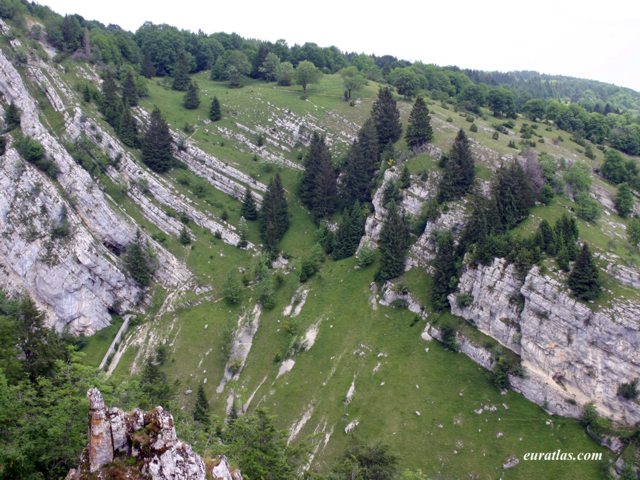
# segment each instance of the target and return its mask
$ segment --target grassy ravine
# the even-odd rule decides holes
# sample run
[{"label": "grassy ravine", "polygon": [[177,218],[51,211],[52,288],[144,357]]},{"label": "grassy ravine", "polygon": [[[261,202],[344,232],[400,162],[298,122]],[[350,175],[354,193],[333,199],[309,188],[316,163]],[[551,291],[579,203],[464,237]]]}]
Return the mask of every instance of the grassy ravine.
[{"label": "grassy ravine", "polygon": [[[299,284],[295,271],[288,274],[277,292],[277,307],[263,312],[248,360],[238,383],[230,383],[220,395],[215,392],[223,373],[223,330],[256,304],[256,291],[247,288],[241,305],[229,306],[220,298],[222,285],[230,270],[252,264],[250,253],[228,246],[191,224],[197,239],[186,248],[170,237],[165,245],[194,271],[200,283],[214,285],[212,300],[153,321],[160,334],[169,334],[171,355],[166,370],[172,381],[180,380],[178,400],[189,409],[195,396],[184,393],[206,379],[205,387],[215,414],[223,416],[228,392],[235,389],[240,406],[253,395],[249,411],[261,406],[276,416],[278,425],[287,430],[310,409],[314,411],[296,439],[306,439],[315,444],[333,431],[326,448],[319,450],[311,469],[326,471],[354,435],[363,439],[387,443],[400,459],[401,468],[420,468],[432,479],[529,479],[533,478],[598,479],[611,455],[592,441],[575,420],[550,416],[518,394],[510,392],[503,396],[492,384],[490,374],[461,354],[446,351],[436,342],[425,343],[419,338],[425,323],[408,311],[371,305],[369,289],[376,266],[356,271],[354,259],[325,263],[320,273],[303,286],[310,294],[301,314],[293,319],[282,316]],[[338,76],[325,76],[320,84],[311,86],[308,100],[302,100],[300,88],[253,82],[240,89],[228,89],[224,83],[210,81],[205,73],[196,75],[203,104],[195,111],[182,109],[182,93],[171,91],[158,78],[148,82],[151,97],[142,100],[143,107],[159,106],[173,128],[180,129],[187,121],[197,129],[190,137],[206,151],[267,183],[276,171],[281,173],[288,192],[292,227],[280,244],[294,267],[314,243],[315,226],[294,195],[300,173],[255,158],[244,146],[222,136],[206,120],[211,97],[216,94],[222,103],[224,118],[218,125],[237,132],[236,122],[254,128],[274,107],[315,118],[330,133],[338,134],[345,120],[360,125],[369,113],[378,86],[372,83],[356,95],[362,99],[354,108],[341,100],[342,86]],[[238,224],[241,204],[210,188],[198,198],[191,190],[200,180],[188,171],[177,170],[167,175],[181,192],[191,197],[201,208],[219,216],[226,210],[231,223]],[[439,103],[430,102],[437,146],[447,150],[457,129],[471,126],[462,115]],[[315,323],[320,323],[316,343],[309,351],[296,354],[294,370],[276,380],[279,365],[273,358],[284,353],[292,337],[286,332],[295,329],[300,337]],[[581,236],[602,251],[613,251],[629,262],[636,261],[625,242],[604,226],[605,217],[595,226],[580,223]],[[546,139],[536,150],[597,165],[603,159],[600,151],[594,163],[581,156],[567,133],[539,126],[538,132]],[[568,452],[604,452],[604,462],[524,462],[521,457],[527,451],[544,452],[559,449]],[[517,154],[507,143],[517,135],[492,137],[491,124],[498,121],[491,117],[474,119],[480,131],[468,135],[502,154]],[[534,230],[540,218],[556,219],[571,202],[564,198],[533,210],[534,216],[519,228],[523,234]],[[430,280],[422,271],[413,269],[402,280],[429,311]],[[425,154],[410,160],[412,174],[435,168],[435,161]],[[86,351],[86,362],[93,364],[109,342],[91,339]],[[124,355],[115,375],[125,375],[136,353],[132,348]],[[518,466],[503,472],[502,465],[511,454],[521,459]],[[492,164],[478,164],[478,177],[490,180]],[[132,202],[116,200],[137,220],[142,219]],[[280,153],[290,161],[299,161],[300,147]],[[249,241],[259,242],[257,224],[249,223]],[[473,413],[485,403],[497,406],[496,412]],[[411,104],[402,100],[399,104],[405,124]],[[356,419],[361,422],[351,435],[345,434],[345,426]],[[350,405],[344,400],[353,381],[356,389]],[[336,162],[345,151],[345,144],[333,147]],[[158,230],[147,222],[140,222],[153,234]],[[565,142],[552,143],[561,134]],[[516,130],[527,120],[518,119]]]}]

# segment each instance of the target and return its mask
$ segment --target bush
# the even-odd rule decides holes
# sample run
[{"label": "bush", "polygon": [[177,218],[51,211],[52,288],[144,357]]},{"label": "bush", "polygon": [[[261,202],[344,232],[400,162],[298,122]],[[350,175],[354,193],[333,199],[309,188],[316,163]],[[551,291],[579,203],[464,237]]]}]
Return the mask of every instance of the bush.
[{"label": "bush", "polygon": [[466,292],[464,293],[460,293],[456,295],[456,302],[457,306],[461,308],[465,308],[472,304],[472,303],[474,299],[473,295],[470,293]]},{"label": "bush", "polygon": [[359,268],[365,268],[369,266],[374,262],[376,254],[376,250],[367,243],[365,243],[359,251],[357,255],[357,264]]},{"label": "bush", "polygon": [[495,130],[492,136],[492,137],[494,140],[498,140],[499,138],[499,133],[496,131]]},{"label": "bush", "polygon": [[553,188],[549,185],[545,183],[540,191],[538,198],[538,199],[541,203],[545,205],[549,205],[553,199],[555,195]]},{"label": "bush", "polygon": [[638,383],[638,379],[636,379],[631,382],[620,384],[617,391],[617,395],[628,400],[635,400],[638,395],[637,385]]},{"label": "bush", "polygon": [[470,131],[475,133],[478,132],[478,128],[476,124],[474,123],[472,123],[470,127]]},{"label": "bush", "polygon": [[58,170],[55,164],[51,159],[47,158],[45,150],[41,143],[35,139],[29,136],[19,135],[15,142],[15,147],[19,154],[26,160],[37,167],[51,178],[55,178],[58,172]]},{"label": "bush", "polygon": [[444,347],[449,350],[453,351],[457,351],[456,331],[453,327],[448,325],[441,326],[441,341]]},{"label": "bush", "polygon": [[601,213],[601,208],[599,203],[595,200],[591,198],[588,194],[584,192],[580,192],[575,198],[576,206],[576,215],[580,218],[586,221],[591,222],[595,222],[599,217]]}]

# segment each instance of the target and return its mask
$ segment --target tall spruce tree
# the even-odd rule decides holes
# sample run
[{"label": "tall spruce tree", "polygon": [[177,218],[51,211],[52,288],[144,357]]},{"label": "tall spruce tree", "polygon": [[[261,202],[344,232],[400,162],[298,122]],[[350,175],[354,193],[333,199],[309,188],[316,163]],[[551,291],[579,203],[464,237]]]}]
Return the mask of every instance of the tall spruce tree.
[{"label": "tall spruce tree", "polygon": [[138,94],[137,87],[133,73],[129,71],[127,74],[123,83],[122,92],[122,98],[124,103],[129,107],[133,107],[138,105]]},{"label": "tall spruce tree", "polygon": [[405,137],[408,145],[412,148],[416,148],[430,142],[433,137],[433,132],[430,121],[429,111],[423,97],[418,96],[415,102],[409,117],[408,125]]},{"label": "tall spruce tree", "polygon": [[6,131],[11,131],[15,129],[20,127],[20,112],[18,108],[13,101],[6,107],[5,115]]},{"label": "tall spruce tree", "polygon": [[388,208],[387,216],[380,233],[379,245],[380,255],[380,266],[375,276],[377,281],[383,282],[401,275],[404,271],[406,253],[409,246],[409,234],[410,232],[407,220],[404,214],[399,212],[394,202]]},{"label": "tall spruce tree", "polygon": [[286,232],[289,226],[288,208],[280,176],[277,173],[274,178],[269,184],[263,199],[262,208],[260,212],[260,229],[262,241],[269,252],[276,253],[279,242]]},{"label": "tall spruce tree", "polygon": [[507,167],[501,166],[497,173],[493,193],[495,197],[498,215],[502,230],[506,231],[512,228],[527,217],[529,213],[529,209],[533,206],[535,199],[532,187],[528,180],[522,167],[519,162],[516,161]]},{"label": "tall spruce tree", "polygon": [[153,78],[156,74],[156,69],[148,53],[145,53],[143,59],[141,71],[142,75],[147,78]]},{"label": "tall spruce tree", "polygon": [[107,71],[104,77],[102,85],[102,92],[99,104],[99,108],[105,119],[111,126],[117,129],[122,111],[122,102],[118,95],[116,83],[111,73]]},{"label": "tall spruce tree", "polygon": [[439,184],[438,199],[441,202],[458,199],[465,195],[472,186],[475,176],[475,172],[474,161],[467,136],[461,128],[456,137],[444,164],[444,173]]},{"label": "tall spruce tree", "polygon": [[342,181],[340,191],[340,196],[341,200],[344,205],[350,205],[355,202],[367,203],[371,201],[371,193],[374,183],[376,170],[379,168],[379,162],[378,139],[375,125],[373,120],[370,118],[365,121],[358,134],[358,137],[351,147],[342,169],[343,173]]},{"label": "tall spruce tree", "polygon": [[175,162],[172,152],[172,140],[168,125],[157,107],[152,112],[149,123],[141,143],[142,159],[147,166],[156,172],[163,173],[169,170],[173,167]]},{"label": "tall spruce tree", "polygon": [[196,398],[196,402],[194,406],[193,413],[193,419],[206,427],[210,421],[209,415],[210,409],[209,403],[207,399],[203,384],[201,382],[198,387]]},{"label": "tall spruce tree", "polygon": [[128,245],[127,248],[125,258],[125,263],[131,276],[139,285],[144,287],[149,285],[151,281],[153,271],[146,245],[143,241],[140,233],[138,230],[135,240]]},{"label": "tall spruce tree", "polygon": [[120,116],[118,125],[116,129],[118,136],[124,144],[132,148],[137,148],[139,144],[138,131],[137,123],[132,114],[130,106],[125,103],[123,98],[122,112]]},{"label": "tall spruce tree", "polygon": [[200,104],[200,100],[198,92],[198,88],[196,82],[191,81],[184,96],[183,101],[183,106],[187,109],[197,109]]},{"label": "tall spruce tree", "polygon": [[444,231],[439,234],[437,238],[437,252],[433,263],[434,273],[431,300],[434,310],[439,311],[445,311],[449,309],[450,305],[447,296],[454,291],[455,291],[458,273],[456,263],[456,256],[453,237],[451,231]]},{"label": "tall spruce tree", "polygon": [[221,109],[219,101],[216,96],[214,96],[211,103],[209,114],[209,118],[212,122],[219,121],[222,117],[221,113]]},{"label": "tall spruce tree", "polygon": [[303,204],[310,209],[315,218],[319,218],[330,215],[335,211],[336,197],[336,173],[331,161],[331,156],[326,144],[325,137],[314,131],[311,141],[309,149],[304,161],[305,169],[298,190],[299,196]]},{"label": "tall spruce tree", "polygon": [[241,210],[241,214],[245,219],[249,221],[253,221],[257,219],[257,210],[256,203],[251,190],[247,187],[243,198]]},{"label": "tall spruce tree", "polygon": [[332,255],[335,260],[346,258],[354,255],[358,247],[361,238],[365,232],[366,215],[360,203],[356,201],[351,207],[346,208],[337,229],[334,237]]},{"label": "tall spruce tree", "polygon": [[191,82],[189,75],[190,68],[188,54],[183,51],[178,56],[176,62],[174,66],[172,75],[173,79],[172,86],[173,89],[179,91],[185,91],[188,89]]},{"label": "tall spruce tree", "polygon": [[400,121],[400,115],[397,104],[389,87],[382,87],[379,91],[377,100],[373,103],[372,114],[378,137],[378,147],[380,153],[388,144],[392,144],[400,139],[402,129]]},{"label": "tall spruce tree", "polygon": [[596,299],[600,296],[602,289],[601,283],[599,277],[599,271],[593,260],[588,244],[584,243],[580,252],[577,257],[572,270],[568,278],[568,286],[576,297],[584,301],[592,301]]}]

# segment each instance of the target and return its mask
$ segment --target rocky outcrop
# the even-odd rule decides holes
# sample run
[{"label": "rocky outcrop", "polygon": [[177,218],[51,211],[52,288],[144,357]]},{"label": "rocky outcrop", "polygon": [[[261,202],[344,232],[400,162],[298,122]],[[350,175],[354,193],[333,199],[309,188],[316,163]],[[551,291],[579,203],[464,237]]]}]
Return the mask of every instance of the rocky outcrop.
[{"label": "rocky outcrop", "polygon": [[618,300],[611,306],[595,310],[571,297],[559,281],[543,274],[535,266],[524,279],[519,278],[514,267],[502,259],[496,259],[491,266],[466,267],[458,285],[458,291],[474,297],[470,305],[462,307],[456,301],[456,293],[449,296],[452,312],[466,319],[483,332],[521,356],[524,377],[511,377],[512,387],[553,413],[578,417],[586,403],[593,402],[600,413],[621,423],[632,425],[640,421],[640,404],[617,395],[619,386],[640,377],[640,305]]},{"label": "rocky outcrop", "polygon": [[88,445],[81,455],[79,466],[69,472],[65,480],[82,480],[120,478],[131,479],[148,478],[154,480],[203,480],[210,478],[229,480],[243,480],[239,470],[231,468],[225,456],[205,461],[187,444],[178,439],[171,414],[159,406],[145,413],[138,409],[126,413],[117,408],[106,408],[103,398],[98,389],[92,388],[87,393],[89,408]]}]

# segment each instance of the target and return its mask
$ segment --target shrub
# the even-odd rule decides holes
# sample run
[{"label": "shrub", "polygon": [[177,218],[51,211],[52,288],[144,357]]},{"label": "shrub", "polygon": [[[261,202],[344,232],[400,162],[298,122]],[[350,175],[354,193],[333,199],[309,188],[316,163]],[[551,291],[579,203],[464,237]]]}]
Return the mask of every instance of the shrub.
[{"label": "shrub", "polygon": [[366,268],[374,262],[376,254],[376,250],[366,243],[360,249],[357,255],[357,263],[358,267],[362,268]]},{"label": "shrub", "polygon": [[475,133],[478,132],[478,128],[476,124],[474,123],[472,123],[470,127],[470,131]]},{"label": "shrub", "polygon": [[499,133],[496,131],[495,130],[492,136],[492,137],[494,140],[498,140],[499,138]]},{"label": "shrub", "polygon": [[474,299],[473,295],[470,293],[466,292],[464,293],[460,293],[456,295],[456,302],[457,306],[461,308],[465,308],[472,304]]},{"label": "shrub", "polygon": [[580,218],[586,221],[591,222],[595,222],[599,217],[601,213],[601,208],[599,203],[595,200],[591,198],[586,192],[581,192],[575,196],[576,208],[576,215]]},{"label": "shrub", "polygon": [[29,136],[19,135],[15,142],[15,147],[19,154],[26,160],[34,165],[41,170],[51,178],[55,178],[58,172],[56,165],[51,159],[47,158],[45,150],[41,143],[35,139]]},{"label": "shrub", "polygon": [[635,400],[638,395],[637,385],[638,383],[638,379],[634,379],[632,382],[620,384],[617,391],[617,395],[628,400]]},{"label": "shrub", "polygon": [[444,347],[449,350],[453,351],[457,351],[456,331],[453,327],[448,325],[441,326],[441,341]]}]

